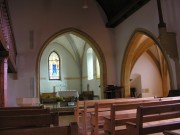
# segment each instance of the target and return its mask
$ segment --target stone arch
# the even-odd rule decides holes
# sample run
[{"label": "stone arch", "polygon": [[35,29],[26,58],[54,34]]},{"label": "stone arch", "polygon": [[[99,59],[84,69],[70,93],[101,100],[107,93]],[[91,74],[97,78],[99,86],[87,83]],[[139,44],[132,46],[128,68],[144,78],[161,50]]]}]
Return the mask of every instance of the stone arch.
[{"label": "stone arch", "polygon": [[101,78],[100,82],[101,90],[101,94],[102,98],[104,97],[104,93],[103,88],[106,86],[107,82],[107,71],[105,58],[102,51],[99,46],[94,39],[89,36],[89,35],[82,31],[75,28],[68,28],[61,30],[53,35],[51,37],[47,39],[41,48],[38,54],[37,60],[36,63],[36,94],[38,98],[40,94],[40,62],[42,54],[44,50],[51,41],[57,37],[66,33],[72,33],[77,36],[83,39],[87,42],[88,42],[91,47],[92,47],[94,52],[95,52],[97,57],[99,61],[100,69],[100,78]]},{"label": "stone arch", "polygon": [[[165,61],[167,65],[167,67],[165,67],[169,74],[170,87],[173,88],[174,88],[173,81],[173,76],[172,71],[169,60],[165,51],[163,50],[165,50],[158,40],[158,38],[148,31],[144,29],[139,28],[134,31],[130,39],[126,49],[124,55],[122,66],[121,75],[121,83],[124,88],[124,94],[123,92],[124,97],[128,97],[130,94],[130,85],[129,80],[131,71],[134,65],[137,60],[141,55],[144,52],[151,46],[153,45],[157,45],[159,48]],[[164,88],[163,92],[163,96],[167,96],[167,94],[168,92],[164,81],[164,85],[163,88]],[[165,75],[162,79],[166,80]],[[167,75],[166,76],[167,78]]]}]

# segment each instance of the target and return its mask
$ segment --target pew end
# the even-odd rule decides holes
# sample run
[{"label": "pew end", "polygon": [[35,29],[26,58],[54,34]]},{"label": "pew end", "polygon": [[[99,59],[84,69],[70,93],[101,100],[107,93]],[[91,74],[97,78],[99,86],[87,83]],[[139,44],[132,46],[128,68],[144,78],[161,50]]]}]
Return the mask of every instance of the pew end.
[{"label": "pew end", "polygon": [[127,130],[127,134],[130,135],[137,135],[152,134],[162,132],[164,132],[164,130],[174,130],[179,129],[180,125],[180,103],[175,103],[173,104],[168,104],[149,106],[139,106],[137,109],[136,122],[132,123],[128,122],[126,124]]}]

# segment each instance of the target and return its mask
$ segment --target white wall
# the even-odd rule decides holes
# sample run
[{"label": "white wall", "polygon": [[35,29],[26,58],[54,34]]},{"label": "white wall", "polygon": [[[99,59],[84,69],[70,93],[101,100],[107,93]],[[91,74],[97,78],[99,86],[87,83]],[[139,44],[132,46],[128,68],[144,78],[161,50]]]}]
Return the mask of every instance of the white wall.
[{"label": "white wall", "polygon": [[[93,58],[94,68],[93,66],[94,74],[94,79],[90,80],[87,79],[87,75],[88,77],[87,72],[87,53],[84,53],[83,62],[82,61],[83,65],[82,63],[83,67],[83,90],[81,91],[87,91],[87,86],[89,83],[89,89],[90,91],[94,91],[94,95],[98,95],[100,99],[101,97],[101,92],[99,87],[100,85],[100,79],[97,79],[96,76],[96,58],[97,58],[95,54],[96,53],[92,53],[94,54]],[[86,48],[85,52],[87,52],[87,49],[89,48]]]},{"label": "white wall", "polygon": [[[113,47],[111,46],[114,42],[111,29],[106,29],[104,19],[100,13],[96,1],[88,1],[89,9],[82,9],[82,0],[54,0],[50,1],[40,0],[20,0],[16,1],[12,0],[8,0],[10,15],[12,22],[12,26],[14,33],[17,49],[17,76],[18,76],[17,80],[8,79],[9,86],[8,87],[8,93],[17,93],[14,95],[8,95],[8,99],[12,99],[11,100],[8,105],[13,105],[17,97],[31,97],[31,90],[29,84],[33,77],[36,83],[36,77],[37,72],[36,65],[38,54],[40,50],[47,40],[53,35],[63,29],[70,28],[75,28],[80,30],[86,33],[98,44],[102,51],[106,60],[107,68],[107,83],[115,80],[114,52]],[[33,41],[30,41],[30,31],[34,36]],[[29,46],[32,42],[33,48]],[[37,85],[35,82],[33,89]],[[16,87],[12,86],[16,85]]]},{"label": "white wall", "polygon": [[152,59],[147,53],[143,53],[139,58],[135,64],[132,70],[131,74],[137,74],[137,73],[141,75],[142,92],[142,97],[155,97],[153,96],[161,97],[163,96],[162,85],[161,75],[160,74],[157,67]]}]

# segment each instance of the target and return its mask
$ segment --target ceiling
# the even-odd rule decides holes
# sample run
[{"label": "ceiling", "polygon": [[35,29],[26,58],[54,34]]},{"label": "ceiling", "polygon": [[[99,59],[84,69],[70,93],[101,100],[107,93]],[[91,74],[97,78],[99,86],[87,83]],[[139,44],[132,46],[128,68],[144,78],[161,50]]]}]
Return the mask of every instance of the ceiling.
[{"label": "ceiling", "polygon": [[151,0],[96,0],[99,4],[105,13],[108,22],[106,23],[106,27],[113,28],[115,27],[122,22],[131,15],[143,6],[148,2]]},{"label": "ceiling", "polygon": [[59,36],[51,41],[50,44],[58,44],[65,48],[71,55],[77,64],[81,65],[82,60],[85,52],[84,53],[85,49],[85,48],[89,48],[90,46],[84,39],[80,37],[75,35],[76,34],[70,33],[66,33],[64,34]]}]

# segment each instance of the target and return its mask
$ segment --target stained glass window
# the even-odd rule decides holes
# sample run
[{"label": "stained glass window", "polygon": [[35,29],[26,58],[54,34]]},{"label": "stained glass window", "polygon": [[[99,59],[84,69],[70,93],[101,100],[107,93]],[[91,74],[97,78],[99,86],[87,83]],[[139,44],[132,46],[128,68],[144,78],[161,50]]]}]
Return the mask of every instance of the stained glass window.
[{"label": "stained glass window", "polygon": [[54,50],[49,56],[48,62],[49,72],[49,80],[60,80],[60,59],[58,55]]}]

